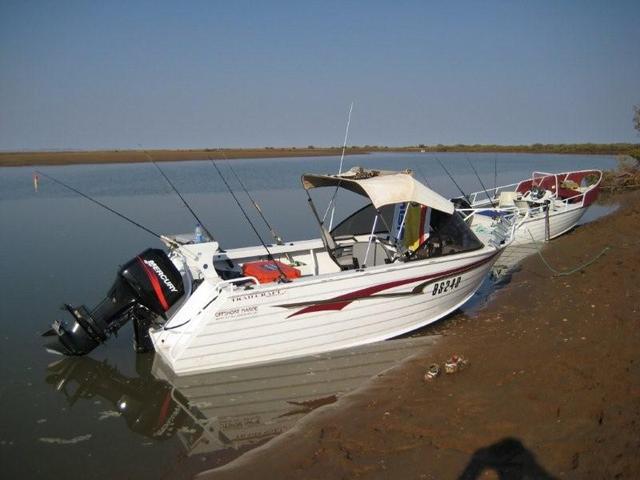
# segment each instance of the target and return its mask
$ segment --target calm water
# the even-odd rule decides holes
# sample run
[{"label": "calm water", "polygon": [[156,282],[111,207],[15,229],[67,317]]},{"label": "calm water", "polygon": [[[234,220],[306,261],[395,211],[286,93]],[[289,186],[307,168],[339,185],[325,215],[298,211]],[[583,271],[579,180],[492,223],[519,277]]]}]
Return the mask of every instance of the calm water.
[{"label": "calm water", "polygon": [[[316,407],[335,400],[334,396],[357,387],[367,378],[428,344],[428,340],[354,353],[344,358],[336,355],[281,367],[285,370],[244,372],[236,378],[204,376],[186,385],[161,381],[162,373],[152,370],[150,355],[136,359],[131,347],[131,332],[127,327],[87,359],[61,363],[47,370],[47,365],[58,359],[44,352],[39,334],[62,313],[57,309],[64,302],[93,306],[106,293],[120,265],[148,246],[159,246],[157,239],[43,178],[36,194],[32,182],[33,167],[25,168],[0,168],[0,280],[3,361],[0,365],[0,463],[5,478],[189,478],[199,471],[220,466],[292,425],[295,420]],[[44,167],[44,171],[98,199],[159,233],[193,231],[194,221],[151,164]],[[298,180],[303,172],[332,173],[337,170],[338,157],[236,160],[232,165],[282,237],[293,240],[318,236]],[[224,247],[258,243],[212,166],[205,162],[162,163],[162,167]],[[482,189],[466,160],[471,158],[487,187],[494,186],[494,161],[498,168],[498,184],[511,183],[529,175],[532,169],[547,171],[615,167],[614,157],[593,156],[498,154],[438,154],[465,192]],[[460,194],[431,154],[376,154],[346,157],[345,165],[389,169],[413,168],[434,189],[447,197]],[[269,236],[241,192],[237,193],[265,237]],[[594,207],[584,221],[608,211],[607,207]],[[353,201],[344,197],[343,207],[353,206]]]}]

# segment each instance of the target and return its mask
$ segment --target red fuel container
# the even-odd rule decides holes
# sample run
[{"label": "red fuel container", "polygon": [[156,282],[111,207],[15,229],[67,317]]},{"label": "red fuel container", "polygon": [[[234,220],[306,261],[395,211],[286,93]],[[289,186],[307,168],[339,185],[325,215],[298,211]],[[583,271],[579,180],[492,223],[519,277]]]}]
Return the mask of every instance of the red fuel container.
[{"label": "red fuel container", "polygon": [[302,275],[299,270],[293,267],[284,264],[278,261],[267,260],[265,261],[258,261],[245,263],[243,266],[243,276],[253,276],[261,283],[268,283],[276,281],[281,277],[280,270],[288,280],[298,278]]}]

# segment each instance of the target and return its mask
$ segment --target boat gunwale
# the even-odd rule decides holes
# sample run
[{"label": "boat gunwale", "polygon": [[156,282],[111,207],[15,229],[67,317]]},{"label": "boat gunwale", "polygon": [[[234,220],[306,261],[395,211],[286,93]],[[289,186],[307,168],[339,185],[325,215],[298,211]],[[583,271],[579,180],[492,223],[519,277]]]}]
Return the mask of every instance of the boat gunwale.
[{"label": "boat gunwale", "polygon": [[[594,183],[588,186],[586,190],[566,199],[562,199],[563,202],[580,197],[582,197],[583,204],[586,194],[600,187],[604,175],[602,170],[596,169],[584,169],[580,170],[573,170],[564,172],[552,173],[536,171],[532,172],[532,179],[525,179],[516,182],[496,187],[470,193],[465,197],[469,198],[473,197],[474,201],[470,203],[473,208],[479,208],[488,205],[492,206],[498,191],[506,189],[508,187],[515,187],[515,191],[522,183],[533,179],[533,176],[537,173],[542,174],[542,178],[550,177],[567,176],[571,174],[593,173],[599,175],[598,180]],[[479,195],[487,196],[489,192],[493,192],[494,197],[488,197],[481,200],[476,200]],[[580,208],[589,206],[580,205]],[[566,209],[570,205],[567,203]],[[459,199],[464,197],[455,197]]]},{"label": "boat gunwale", "polygon": [[[253,285],[249,288],[240,289],[240,287],[234,288],[228,298],[236,296],[245,295],[254,292],[261,292],[320,284],[335,280],[353,279],[373,275],[388,273],[400,270],[405,271],[424,267],[432,264],[435,265],[448,263],[455,260],[464,260],[485,257],[498,252],[505,247],[499,248],[484,243],[482,248],[475,250],[431,258],[409,261],[411,262],[398,262],[391,264],[383,264],[364,268],[347,270],[316,275],[307,275],[293,280],[289,282],[277,283],[275,282]],[[213,280],[207,280],[214,284],[217,283]]]}]

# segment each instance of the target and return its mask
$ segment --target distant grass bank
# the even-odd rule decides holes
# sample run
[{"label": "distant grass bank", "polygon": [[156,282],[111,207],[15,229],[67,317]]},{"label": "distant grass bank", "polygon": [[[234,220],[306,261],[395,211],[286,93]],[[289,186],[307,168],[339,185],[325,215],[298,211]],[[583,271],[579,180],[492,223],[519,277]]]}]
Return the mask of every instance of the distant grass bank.
[{"label": "distant grass bank", "polygon": [[583,154],[606,155],[627,155],[631,152],[640,150],[640,144],[623,143],[601,144],[590,143],[572,144],[546,144],[536,143],[529,145],[482,145],[478,144],[470,145],[459,144],[453,145],[421,145],[401,148],[402,150],[415,151],[421,151],[433,153],[440,152],[496,153],[536,153],[559,154]]},{"label": "distant grass bank", "polygon": [[[469,153],[525,153],[548,154],[581,154],[624,155],[640,151],[640,144],[597,144],[588,143],[584,144],[543,144],[521,145],[423,145],[400,147],[370,146],[371,145],[347,147],[346,153],[350,155],[377,152],[407,152],[442,153],[446,152]],[[128,163],[148,162],[148,158],[142,150],[107,150],[103,151],[65,151],[43,152],[8,152],[0,153],[0,166],[37,166],[83,164]],[[157,162],[199,160],[210,158],[217,159],[263,158],[341,155],[341,147],[318,147],[310,146],[306,148],[280,148],[214,149],[164,150],[147,150],[153,159]]]},{"label": "distant grass bank", "polygon": [[[70,151],[40,152],[12,152],[0,153],[0,166],[45,166],[83,164],[108,164],[149,162],[148,156],[141,150],[113,150],[111,151]],[[260,149],[200,149],[178,150],[147,150],[148,154],[157,162],[201,160],[209,158],[218,159],[262,158],[340,155],[341,149],[334,148],[262,148]],[[369,153],[361,149],[354,151],[350,149],[348,154]]]}]

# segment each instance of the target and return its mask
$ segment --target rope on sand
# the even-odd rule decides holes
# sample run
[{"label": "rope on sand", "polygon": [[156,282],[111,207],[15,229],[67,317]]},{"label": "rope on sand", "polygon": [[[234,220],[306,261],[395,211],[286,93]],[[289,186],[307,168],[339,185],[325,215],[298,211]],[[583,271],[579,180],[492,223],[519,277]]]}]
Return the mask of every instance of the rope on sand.
[{"label": "rope on sand", "polygon": [[594,263],[602,256],[612,248],[610,246],[606,246],[600,253],[590,260],[570,270],[566,271],[561,271],[554,268],[548,262],[541,253],[541,249],[538,242],[535,241],[529,229],[527,227],[527,231],[532,239],[532,243],[536,246],[536,251],[541,260],[546,267],[557,277],[564,276],[568,276],[573,274],[589,266]]}]

